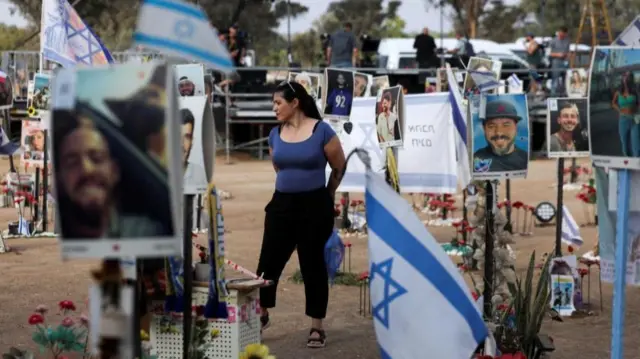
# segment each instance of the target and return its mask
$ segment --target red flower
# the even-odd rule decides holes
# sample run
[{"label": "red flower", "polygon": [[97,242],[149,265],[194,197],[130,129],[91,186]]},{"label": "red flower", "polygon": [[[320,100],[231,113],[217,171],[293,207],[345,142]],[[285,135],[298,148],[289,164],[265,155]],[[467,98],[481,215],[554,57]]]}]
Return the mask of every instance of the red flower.
[{"label": "red flower", "polygon": [[349,241],[345,242],[345,246],[346,248],[350,248],[352,246],[351,242],[347,242]]},{"label": "red flower", "polygon": [[345,198],[341,198],[340,200],[340,204],[343,206],[347,205],[346,204],[346,200]]},{"label": "red flower", "polygon": [[193,231],[191,236],[193,240],[193,238],[197,238],[197,233],[193,233]]},{"label": "red flower", "polygon": [[503,354],[497,359],[527,359],[525,355],[523,353],[519,352],[518,352],[514,354]]},{"label": "red flower", "polygon": [[358,204],[361,205],[365,204],[364,203],[364,200],[358,200]]},{"label": "red flower", "polygon": [[61,324],[62,326],[67,327],[71,327],[75,324],[72,318],[68,317],[66,317],[62,320]]},{"label": "red flower", "polygon": [[471,232],[473,232],[476,228],[477,227],[468,226],[465,230],[470,233]]},{"label": "red flower", "polygon": [[466,272],[470,269],[465,265],[460,265],[459,268],[460,271]]},{"label": "red flower", "polygon": [[533,213],[534,211],[535,213],[535,207],[533,206],[529,206],[529,211]]},{"label": "red flower", "polygon": [[509,307],[505,304],[501,304],[496,308],[500,311],[506,311],[508,308]]},{"label": "red flower", "polygon": [[361,279],[361,281],[369,278],[369,273],[370,272],[366,271],[361,273],[360,274],[358,278],[360,281]]},{"label": "red flower", "polygon": [[460,245],[464,245],[467,243],[463,240],[458,240],[458,244]]},{"label": "red flower", "polygon": [[524,206],[524,203],[520,201],[517,201],[513,203],[513,207],[517,209],[518,209]]},{"label": "red flower", "polygon": [[28,318],[28,323],[31,325],[36,325],[44,323],[44,318],[41,314],[35,313]]},{"label": "red flower", "polygon": [[341,211],[337,208],[335,208],[334,211],[334,216],[337,217],[341,214]]},{"label": "red flower", "polygon": [[448,207],[448,210],[450,211],[454,211],[458,208],[452,205]]},{"label": "red flower", "polygon": [[10,191],[9,190],[7,187],[4,187],[2,190],[3,193],[6,194]]},{"label": "red flower", "polygon": [[443,198],[447,199],[451,197],[453,195],[449,194],[445,194],[444,193]]},{"label": "red flower", "polygon": [[471,293],[474,300],[478,300],[480,296],[476,291],[474,291]]},{"label": "red flower", "polygon": [[584,268],[579,268],[578,271],[579,275],[582,277],[586,276],[588,273],[588,269]]},{"label": "red flower", "polygon": [[22,202],[24,199],[25,198],[17,198],[14,200],[14,204],[18,204]]},{"label": "red flower", "polygon": [[574,250],[573,246],[569,245],[568,247],[568,251],[569,253],[573,253],[574,251]]},{"label": "red flower", "polygon": [[589,186],[587,190],[588,193],[591,194],[596,193],[596,189],[593,187]]},{"label": "red flower", "polygon": [[358,203],[356,200],[352,200],[350,206],[352,207],[356,207]]},{"label": "red flower", "polygon": [[460,234],[463,234],[464,232],[464,230],[457,230],[456,232]]},{"label": "red flower", "polygon": [[200,259],[204,261],[206,257],[206,253],[204,251],[200,251],[199,254]]},{"label": "red flower", "polygon": [[74,311],[76,310],[76,306],[75,305],[72,301],[68,300],[64,300],[59,302],[59,306],[60,310],[67,310]]},{"label": "red flower", "polygon": [[456,228],[457,228],[463,225],[463,222],[461,221],[456,221],[458,222],[453,222],[452,225]]},{"label": "red flower", "polygon": [[7,181],[6,180],[2,180],[4,181],[0,182],[0,185],[4,186],[7,185]]},{"label": "red flower", "polygon": [[203,316],[205,311],[205,307],[202,305],[197,305],[195,309],[196,316]]},{"label": "red flower", "polygon": [[500,209],[504,206],[504,203],[503,202],[499,202],[497,205],[497,208]]}]

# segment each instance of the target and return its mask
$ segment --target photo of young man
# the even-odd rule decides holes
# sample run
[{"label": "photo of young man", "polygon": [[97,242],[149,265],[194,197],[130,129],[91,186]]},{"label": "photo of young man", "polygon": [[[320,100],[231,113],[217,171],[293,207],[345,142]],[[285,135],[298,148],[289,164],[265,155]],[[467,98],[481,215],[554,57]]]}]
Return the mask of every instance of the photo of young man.
[{"label": "photo of young man", "polygon": [[401,146],[402,144],[402,124],[400,123],[400,119],[398,105],[400,93],[400,87],[394,87],[383,90],[376,108],[376,130],[381,148]]},{"label": "photo of young man", "polygon": [[349,71],[333,69],[325,69],[325,79],[326,85],[322,87],[327,89],[327,95],[324,101],[324,115],[336,118],[341,118],[346,119],[350,116],[353,97],[354,95],[354,79],[353,72]]},{"label": "photo of young man", "polygon": [[548,99],[548,105],[547,140],[543,148],[547,149],[549,157],[572,157],[587,156],[589,152],[587,109],[588,103],[586,98],[578,99],[573,99],[565,98],[563,99]]}]

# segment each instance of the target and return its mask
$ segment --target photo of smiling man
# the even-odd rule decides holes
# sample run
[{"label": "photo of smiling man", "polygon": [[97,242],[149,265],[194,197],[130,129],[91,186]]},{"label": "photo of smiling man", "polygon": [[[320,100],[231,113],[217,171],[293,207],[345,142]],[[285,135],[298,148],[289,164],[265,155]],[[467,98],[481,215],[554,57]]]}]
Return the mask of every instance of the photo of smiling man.
[{"label": "photo of smiling man", "polygon": [[472,125],[473,152],[472,177],[479,179],[491,179],[525,177],[528,168],[529,146],[529,136],[527,103],[525,94],[512,94],[508,95],[488,95],[484,98],[472,100]]},{"label": "photo of smiling man", "polygon": [[547,149],[549,158],[574,157],[585,157],[589,155],[588,109],[588,98],[548,98],[548,105],[547,128],[547,140],[543,148]]}]

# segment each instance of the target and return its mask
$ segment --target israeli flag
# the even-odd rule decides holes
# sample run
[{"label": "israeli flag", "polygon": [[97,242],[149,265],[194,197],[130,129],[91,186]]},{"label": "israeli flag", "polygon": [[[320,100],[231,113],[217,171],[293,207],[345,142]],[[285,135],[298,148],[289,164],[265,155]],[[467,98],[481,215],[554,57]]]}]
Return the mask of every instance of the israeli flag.
[{"label": "israeli flag", "polygon": [[2,127],[0,127],[0,155],[12,155],[20,149],[20,148],[19,144],[11,142]]},{"label": "israeli flag", "polygon": [[369,228],[369,249],[371,300],[376,335],[383,359],[426,358],[469,359],[475,350],[488,336],[488,330],[466,284],[457,268],[424,226],[407,202],[388,185],[381,176],[376,175],[369,168],[366,172],[366,215]]},{"label": "israeli flag", "polygon": [[29,230],[29,224],[27,220],[23,217],[21,215],[18,221],[18,232],[19,234],[30,238],[31,234]]},{"label": "israeli flag", "polygon": [[484,71],[468,70],[469,74],[474,81],[477,87],[480,92],[486,92],[494,89],[499,87],[500,85],[499,81],[496,78],[494,73],[489,71]]},{"label": "israeli flag", "polygon": [[467,110],[463,103],[461,92],[459,88],[458,82],[449,64],[447,62],[446,67],[447,80],[449,85],[449,100],[451,104],[452,117],[456,130],[455,140],[459,182],[462,187],[466,187],[471,181],[471,177],[467,141]]},{"label": "israeli flag", "polygon": [[134,44],[138,45],[177,57],[203,63],[212,68],[229,73],[233,71],[233,63],[226,48],[218,38],[216,30],[211,26],[208,18],[200,6],[177,0],[145,0],[140,10],[137,22],[137,28],[133,36]]},{"label": "israeli flag", "polygon": [[562,214],[562,229],[561,240],[566,244],[579,247],[583,244],[583,240],[580,234],[579,227],[575,221],[568,208],[563,205]]}]

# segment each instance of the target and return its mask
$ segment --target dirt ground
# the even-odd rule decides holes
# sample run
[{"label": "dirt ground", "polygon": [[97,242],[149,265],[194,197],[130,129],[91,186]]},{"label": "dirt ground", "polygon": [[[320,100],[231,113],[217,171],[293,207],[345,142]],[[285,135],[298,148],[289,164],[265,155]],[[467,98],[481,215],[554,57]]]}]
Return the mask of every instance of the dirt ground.
[{"label": "dirt ground", "polygon": [[[56,239],[7,239],[7,244],[16,250],[12,253],[0,255],[0,351],[12,346],[27,348],[32,347],[27,319],[38,304],[45,304],[54,309],[59,300],[71,299],[84,308],[89,282],[89,269],[97,263],[92,261],[61,261]],[[334,286],[331,291],[329,312],[326,324],[329,338],[327,348],[319,350],[309,350],[305,346],[310,323],[304,315],[303,286],[284,281],[279,288],[278,306],[272,313],[272,326],[264,334],[264,341],[279,359],[379,358],[371,319],[359,316],[359,287]],[[232,192],[234,198],[223,202],[225,221],[229,233],[226,238],[228,258],[250,269],[256,266],[261,242],[265,207],[272,193],[275,177],[270,163],[266,161],[237,160],[231,165],[219,160],[216,170],[216,180],[219,187]],[[597,277],[597,271],[592,278],[591,301],[596,304],[595,316],[578,319],[565,319],[563,323],[547,321],[543,330],[552,336],[557,347],[552,359],[600,359],[608,357],[610,351],[612,286],[603,282],[604,311],[599,311]],[[542,201],[555,202],[556,190],[553,186],[556,176],[556,161],[538,161],[531,163],[528,180],[512,180],[512,201],[519,200],[533,206]],[[640,358],[640,302],[637,288],[628,287],[627,292],[625,358]],[[517,238],[516,251],[519,270],[524,268],[532,251],[543,253],[553,248],[555,227],[535,227],[533,236]],[[354,273],[367,270],[367,249],[366,237],[348,239],[352,244],[352,265]],[[579,224],[585,223],[583,206],[575,197],[576,192],[565,192],[565,201]],[[583,253],[591,249],[596,240],[596,227],[585,227],[581,229],[586,244],[576,252]],[[453,228],[437,227],[429,230],[440,242],[448,241],[454,234]],[[5,222],[16,219],[15,209],[0,209],[0,228],[6,228]],[[287,266],[285,275],[290,275],[299,267],[294,256]],[[0,160],[0,174],[8,168],[8,160]],[[504,186],[500,187],[500,197],[504,199]]]}]

